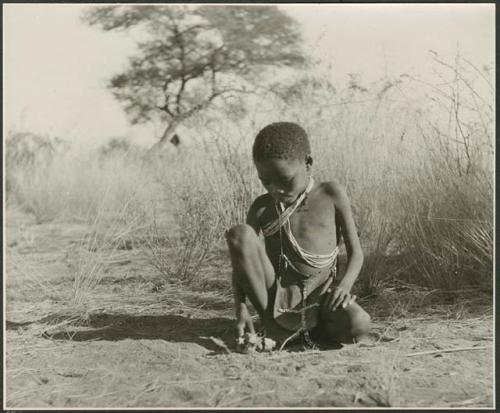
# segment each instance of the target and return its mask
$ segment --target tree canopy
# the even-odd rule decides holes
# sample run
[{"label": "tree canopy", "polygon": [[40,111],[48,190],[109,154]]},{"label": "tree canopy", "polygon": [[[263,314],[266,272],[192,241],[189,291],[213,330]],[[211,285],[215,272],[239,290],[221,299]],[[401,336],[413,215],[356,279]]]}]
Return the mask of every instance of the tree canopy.
[{"label": "tree canopy", "polygon": [[167,139],[179,123],[209,106],[215,99],[231,92],[238,93],[248,91],[244,84],[258,84],[263,68],[271,66],[301,67],[307,62],[300,46],[300,36],[296,22],[274,6],[249,6],[121,5],[89,7],[84,13],[83,20],[91,26],[96,26],[106,31],[138,28],[148,36],[139,43],[136,55],[130,57],[126,70],[113,76],[108,85],[114,95],[123,105],[132,123],[143,123],[158,117],[168,125],[161,140]]}]

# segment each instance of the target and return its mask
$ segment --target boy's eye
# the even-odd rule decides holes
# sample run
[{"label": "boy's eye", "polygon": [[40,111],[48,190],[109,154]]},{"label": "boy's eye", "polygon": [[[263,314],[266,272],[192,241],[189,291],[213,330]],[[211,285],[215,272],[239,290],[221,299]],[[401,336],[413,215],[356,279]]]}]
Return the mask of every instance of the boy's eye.
[{"label": "boy's eye", "polygon": [[[280,186],[288,186],[292,184],[293,180],[293,178],[279,178],[274,181],[274,184],[276,184]],[[272,181],[260,178],[259,178],[261,182],[264,186],[268,186],[272,184],[273,183]]]},{"label": "boy's eye", "polygon": [[284,178],[286,179],[281,179],[279,180],[279,184],[285,186],[290,186],[292,184],[293,178]]}]

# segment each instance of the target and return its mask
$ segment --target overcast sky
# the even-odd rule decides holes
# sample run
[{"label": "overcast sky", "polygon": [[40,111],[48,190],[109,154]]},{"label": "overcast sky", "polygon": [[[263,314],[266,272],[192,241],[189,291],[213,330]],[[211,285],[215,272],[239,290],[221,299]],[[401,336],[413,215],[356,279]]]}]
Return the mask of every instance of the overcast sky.
[{"label": "overcast sky", "polygon": [[[133,39],[125,34],[105,33],[81,24],[79,17],[84,6],[76,4],[3,4],[4,58],[4,123],[6,130],[28,129],[39,133],[56,135],[69,140],[94,144],[115,136],[129,135],[136,140],[146,137],[149,142],[155,133],[153,129],[131,129],[121,108],[104,86],[108,78],[123,67],[133,46]],[[458,47],[462,55],[479,64],[494,63],[494,4],[373,4],[355,5],[335,4],[279,5],[300,23],[307,52],[321,59],[325,67],[330,64],[330,75],[335,82],[346,82],[348,73],[360,73],[366,81],[377,79],[385,73],[395,76],[404,73],[425,76],[429,71],[430,61],[429,48],[448,58],[452,58]]]}]

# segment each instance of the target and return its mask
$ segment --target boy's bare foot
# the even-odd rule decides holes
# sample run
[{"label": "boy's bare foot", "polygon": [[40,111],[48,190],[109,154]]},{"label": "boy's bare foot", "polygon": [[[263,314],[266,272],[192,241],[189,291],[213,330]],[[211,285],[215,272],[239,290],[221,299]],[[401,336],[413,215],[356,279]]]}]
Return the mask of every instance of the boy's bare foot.
[{"label": "boy's bare foot", "polygon": [[256,352],[269,352],[275,349],[277,343],[273,339],[259,336],[254,333],[247,333],[237,338],[236,350],[241,353],[246,354]]}]

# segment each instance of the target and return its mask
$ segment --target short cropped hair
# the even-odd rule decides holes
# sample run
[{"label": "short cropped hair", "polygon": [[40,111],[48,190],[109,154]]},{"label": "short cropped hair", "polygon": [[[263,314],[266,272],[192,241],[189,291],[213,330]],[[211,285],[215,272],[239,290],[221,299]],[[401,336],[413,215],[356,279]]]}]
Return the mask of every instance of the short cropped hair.
[{"label": "short cropped hair", "polygon": [[276,122],[265,126],[256,136],[253,146],[253,159],[256,161],[271,159],[304,159],[311,154],[311,150],[309,141],[306,131],[300,126],[291,122]]}]

